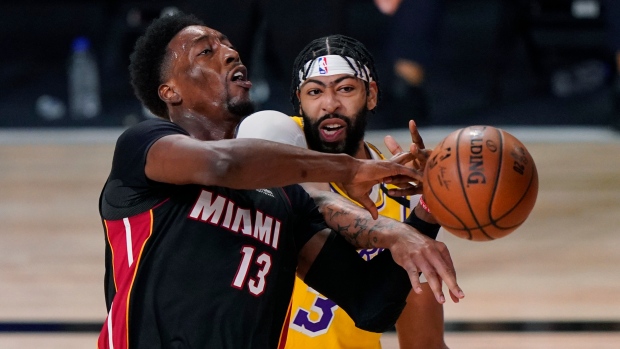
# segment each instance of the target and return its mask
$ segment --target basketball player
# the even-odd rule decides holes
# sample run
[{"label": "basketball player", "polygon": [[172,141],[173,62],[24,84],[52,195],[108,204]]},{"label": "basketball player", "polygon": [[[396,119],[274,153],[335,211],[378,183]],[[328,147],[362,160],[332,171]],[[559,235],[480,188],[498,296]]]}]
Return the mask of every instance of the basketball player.
[{"label": "basketball player", "polygon": [[[283,329],[296,273],[310,285],[333,299],[349,313],[359,327],[374,331],[384,331],[400,313],[413,283],[416,288],[418,271],[434,275],[437,297],[441,299],[441,281],[462,298],[447,248],[423,240],[407,245],[411,257],[404,270],[393,261],[388,250],[368,263],[361,262],[353,248],[339,235],[328,229],[314,202],[300,186],[288,184],[305,181],[350,183],[342,186],[363,200],[373,184],[385,178],[420,180],[420,173],[409,168],[384,161],[362,161],[346,155],[335,154],[327,156],[308,150],[261,140],[230,140],[241,118],[251,112],[249,93],[251,83],[237,53],[224,35],[204,25],[194,17],[178,13],[155,20],[136,44],[130,66],[133,88],[144,106],[160,118],[145,121],[126,130],[117,141],[110,174],[103,188],[99,202],[106,238],[105,296],[108,314],[98,340],[98,348],[276,348],[284,344],[286,333]],[[396,252],[404,246],[395,242],[396,235],[375,234],[375,242]],[[364,287],[367,276],[380,281],[369,288]]]},{"label": "basketball player", "polygon": [[[327,154],[345,153],[360,159],[384,159],[376,147],[363,140],[368,114],[377,106],[380,92],[377,75],[372,57],[360,41],[339,34],[313,40],[297,55],[291,90],[291,100],[302,117],[289,118],[282,113],[266,112],[258,113],[245,119],[240,126],[237,137],[254,137],[283,142],[320,151]],[[287,348],[380,348],[380,334],[364,331],[355,327],[349,316],[332,301],[305,284],[302,279],[296,278],[287,344]],[[436,302],[428,283],[423,283],[424,293],[411,292],[406,307],[396,325],[401,348],[447,348],[443,336],[443,304]],[[411,215],[409,221],[416,221],[418,230],[436,239],[440,227],[423,206],[423,200],[410,212],[408,198],[389,196],[389,191],[396,194],[405,192],[390,185],[381,184],[374,187],[371,195],[381,215],[401,221]],[[351,200],[350,193],[338,182],[322,183],[305,183],[304,187],[320,205],[323,198],[316,190],[331,191]],[[423,168],[426,154],[423,142],[413,121],[410,121],[410,129],[414,143],[411,151],[418,154],[418,167]],[[376,255],[380,249],[360,249],[359,254],[367,260]],[[400,151],[398,144],[391,138],[387,140],[390,150]],[[343,218],[343,213],[339,211],[338,217]],[[344,222],[339,224],[350,229]]]}]

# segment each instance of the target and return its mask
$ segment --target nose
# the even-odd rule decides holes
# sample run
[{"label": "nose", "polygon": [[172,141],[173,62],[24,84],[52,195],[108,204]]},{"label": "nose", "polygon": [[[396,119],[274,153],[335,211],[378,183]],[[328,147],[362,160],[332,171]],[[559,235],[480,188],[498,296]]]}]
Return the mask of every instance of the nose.
[{"label": "nose", "polygon": [[232,48],[229,47],[224,45],[221,45],[222,50],[225,64],[228,65],[232,63],[239,62],[240,60],[240,56],[238,52]]},{"label": "nose", "polygon": [[322,107],[323,111],[327,114],[331,114],[336,112],[339,108],[341,105],[339,98],[336,95],[332,90],[328,88],[323,92],[322,99]]}]

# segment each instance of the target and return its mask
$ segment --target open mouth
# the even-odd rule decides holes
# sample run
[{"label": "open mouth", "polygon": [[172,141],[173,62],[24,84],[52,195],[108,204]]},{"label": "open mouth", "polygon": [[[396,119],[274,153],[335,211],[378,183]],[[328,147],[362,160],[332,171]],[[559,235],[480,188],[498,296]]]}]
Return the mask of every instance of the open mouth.
[{"label": "open mouth", "polygon": [[324,141],[329,142],[335,142],[339,141],[345,137],[346,126],[347,126],[345,121],[335,118],[331,118],[323,121],[319,126],[320,134]]},{"label": "open mouth", "polygon": [[233,69],[231,78],[231,82],[235,83],[235,84],[247,89],[249,89],[252,85],[251,80],[250,82],[247,78],[247,69],[245,66],[241,65]]}]

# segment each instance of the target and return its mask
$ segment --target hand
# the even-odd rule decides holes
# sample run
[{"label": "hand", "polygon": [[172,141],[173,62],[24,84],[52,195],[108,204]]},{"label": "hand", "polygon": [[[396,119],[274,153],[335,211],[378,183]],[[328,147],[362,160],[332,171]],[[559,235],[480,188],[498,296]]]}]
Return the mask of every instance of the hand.
[{"label": "hand", "polygon": [[[384,160],[358,160],[360,163],[353,179],[348,183],[342,183],[343,188],[349,197],[357,202],[369,211],[373,219],[378,219],[378,211],[373,201],[369,196],[373,186],[382,182],[389,183],[396,181],[421,181],[422,177],[422,173],[415,169],[398,164],[400,163]],[[400,160],[402,162],[412,161],[413,159],[409,153],[403,153]]]},{"label": "hand", "polygon": [[402,0],[374,0],[374,2],[377,7],[380,11],[381,12],[386,15],[393,15],[397,10]]},{"label": "hand", "polygon": [[404,268],[407,272],[411,281],[414,292],[420,294],[422,289],[419,277],[420,271],[424,274],[434,294],[437,301],[441,304],[445,303],[445,297],[442,290],[442,282],[446,284],[450,292],[451,299],[456,303],[464,297],[464,293],[458,285],[456,279],[456,272],[449,252],[445,244],[429,238],[408,225],[407,227],[412,230],[398,235],[398,237],[389,249],[395,262]]},{"label": "hand", "polygon": [[[396,162],[400,163],[419,171],[424,171],[428,159],[432,151],[426,149],[422,138],[419,133],[416,125],[414,121],[410,119],[409,126],[412,142],[409,148],[409,153],[413,156],[413,161],[405,163],[402,162],[401,154],[403,154],[403,149],[393,137],[388,135],[384,138],[384,142],[389,151],[394,155],[390,160]],[[395,196],[404,196],[409,195],[422,194],[423,182],[419,181],[413,183],[400,181],[393,181],[392,183],[401,189],[391,189],[388,194]]]}]

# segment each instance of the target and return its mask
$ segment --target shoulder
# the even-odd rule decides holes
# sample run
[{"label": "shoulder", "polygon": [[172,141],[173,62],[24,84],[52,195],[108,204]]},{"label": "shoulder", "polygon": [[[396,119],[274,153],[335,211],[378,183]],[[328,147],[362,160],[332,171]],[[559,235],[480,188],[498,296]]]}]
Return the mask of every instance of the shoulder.
[{"label": "shoulder", "polygon": [[117,142],[117,146],[126,144],[130,144],[135,146],[146,143],[151,143],[164,136],[172,134],[180,134],[189,135],[186,131],[174,123],[167,120],[161,119],[151,119],[143,121],[130,127],[122,133]]},{"label": "shoulder", "polygon": [[251,114],[240,123],[237,133],[236,138],[255,138],[273,141],[281,143],[293,145],[306,148],[307,147],[304,134],[300,126],[292,117],[280,112],[272,110],[266,110]]},{"label": "shoulder", "polygon": [[161,119],[150,119],[139,123],[130,127],[121,134],[117,140],[113,156],[112,171],[112,175],[119,176],[125,175],[127,171],[137,171],[142,178],[144,172],[144,168],[146,161],[147,154],[154,143],[165,136],[177,134],[188,135],[186,131],[179,126],[169,121]]},{"label": "shoulder", "polygon": [[299,116],[292,116],[291,118],[299,127],[303,129],[303,118]]}]

